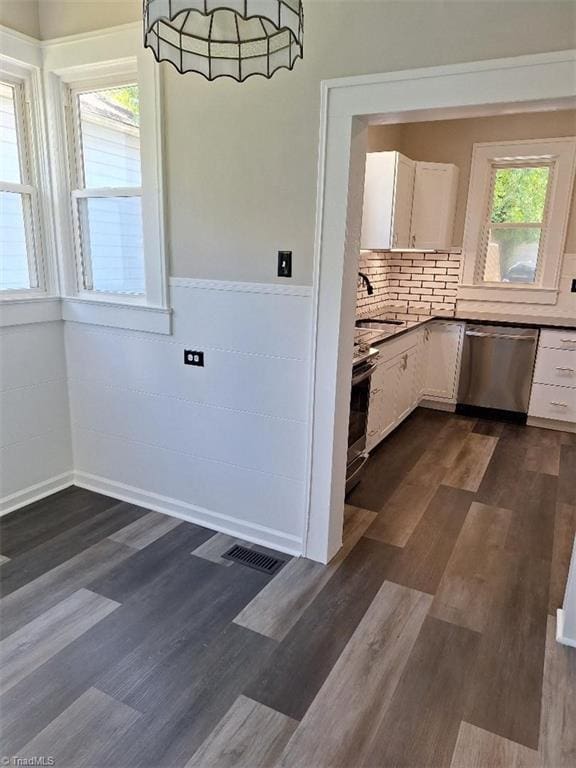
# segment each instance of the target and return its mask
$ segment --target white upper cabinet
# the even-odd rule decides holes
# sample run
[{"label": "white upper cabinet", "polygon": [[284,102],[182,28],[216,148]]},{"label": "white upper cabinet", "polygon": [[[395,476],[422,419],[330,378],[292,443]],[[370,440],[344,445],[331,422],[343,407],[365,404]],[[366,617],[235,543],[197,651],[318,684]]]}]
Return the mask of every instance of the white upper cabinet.
[{"label": "white upper cabinet", "polygon": [[451,164],[416,162],[395,151],[367,153],[361,243],[362,250],[384,250],[395,248],[443,249],[451,246],[458,180],[458,168]]},{"label": "white upper cabinet", "polygon": [[415,172],[411,227],[411,236],[410,247],[437,250],[450,247],[452,243],[454,220],[458,187],[458,168],[452,164],[417,162]]},{"label": "white upper cabinet", "polygon": [[368,153],[366,159],[365,185],[361,243],[361,249],[374,250],[409,247],[415,169],[415,163],[397,152],[382,152]]}]

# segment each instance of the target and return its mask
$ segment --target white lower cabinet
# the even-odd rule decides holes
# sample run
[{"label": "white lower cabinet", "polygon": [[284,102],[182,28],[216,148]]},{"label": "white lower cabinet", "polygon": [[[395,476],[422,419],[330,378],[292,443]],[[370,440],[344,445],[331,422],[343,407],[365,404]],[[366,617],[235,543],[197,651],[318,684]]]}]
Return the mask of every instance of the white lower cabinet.
[{"label": "white lower cabinet", "polygon": [[464,324],[456,322],[435,321],[424,327],[423,353],[423,371],[420,396],[426,399],[451,402],[456,402],[462,346]]},{"label": "white lower cabinet", "polygon": [[456,322],[435,321],[381,344],[376,368],[372,376],[367,435],[367,451],[371,450],[410,414],[422,399],[450,402],[456,401],[464,324]]},{"label": "white lower cabinet", "polygon": [[576,424],[576,333],[569,331],[546,330],[541,331],[536,361],[529,410],[529,417],[572,425]]},{"label": "white lower cabinet", "polygon": [[367,451],[371,450],[402,421],[406,418],[419,402],[419,394],[417,385],[418,355],[420,347],[421,331],[417,330],[405,337],[404,349],[399,350],[397,345],[387,348],[386,344],[381,346],[378,364],[372,376],[367,435]]}]

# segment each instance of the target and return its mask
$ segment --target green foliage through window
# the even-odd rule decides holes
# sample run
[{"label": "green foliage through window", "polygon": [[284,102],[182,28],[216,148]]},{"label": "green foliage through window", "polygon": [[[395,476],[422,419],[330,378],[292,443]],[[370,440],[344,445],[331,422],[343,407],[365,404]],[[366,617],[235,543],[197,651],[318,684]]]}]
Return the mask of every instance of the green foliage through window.
[{"label": "green foliage through window", "polygon": [[543,220],[549,177],[549,167],[499,168],[495,174],[491,218],[491,223],[539,223]]},{"label": "green foliage through window", "polygon": [[139,97],[137,85],[130,85],[102,91],[100,94],[104,99],[114,103],[130,112],[136,124],[139,124]]}]

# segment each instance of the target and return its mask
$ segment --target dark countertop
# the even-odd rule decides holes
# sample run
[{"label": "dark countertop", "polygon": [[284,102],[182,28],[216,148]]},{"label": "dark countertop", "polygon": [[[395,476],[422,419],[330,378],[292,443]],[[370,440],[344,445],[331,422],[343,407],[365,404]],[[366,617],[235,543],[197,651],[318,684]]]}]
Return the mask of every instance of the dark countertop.
[{"label": "dark countertop", "polygon": [[[368,347],[377,346],[391,339],[423,326],[435,320],[466,322],[473,322],[479,324],[491,324],[503,326],[514,326],[540,328],[552,328],[560,330],[576,330],[576,320],[561,318],[538,318],[534,316],[519,316],[507,315],[505,321],[492,313],[460,313],[455,316],[435,315],[423,320],[403,321],[399,324],[382,325],[382,330],[377,329],[355,328],[355,344]],[[371,318],[395,320],[394,313],[384,313],[370,315]],[[369,319],[365,314],[362,319]]]}]

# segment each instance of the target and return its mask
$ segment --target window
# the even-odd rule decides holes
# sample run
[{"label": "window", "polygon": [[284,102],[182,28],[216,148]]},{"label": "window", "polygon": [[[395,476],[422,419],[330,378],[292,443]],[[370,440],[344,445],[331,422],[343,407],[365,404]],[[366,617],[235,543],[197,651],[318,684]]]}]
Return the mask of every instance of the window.
[{"label": "window", "polygon": [[473,147],[463,246],[463,280],[458,292],[458,299],[464,300],[551,304],[556,302],[572,196],[576,163],[576,138],[558,138],[477,144]]},{"label": "window", "polygon": [[22,291],[41,287],[40,262],[38,257],[37,206],[37,192],[32,183],[33,175],[31,149],[26,113],[25,83],[17,81],[0,81],[0,291]]},{"label": "window", "polygon": [[71,89],[71,116],[74,165],[72,175],[72,205],[76,228],[78,270],[81,289],[96,292],[140,296],[145,294],[145,277],[142,212],[142,189],[140,143],[140,110],[138,85],[130,83],[113,87],[85,90]]},{"label": "window", "polygon": [[483,280],[487,282],[519,283],[534,284],[537,278],[540,248],[545,220],[547,194],[550,180],[550,167],[546,165],[493,167],[490,202],[485,230],[485,258]]}]

